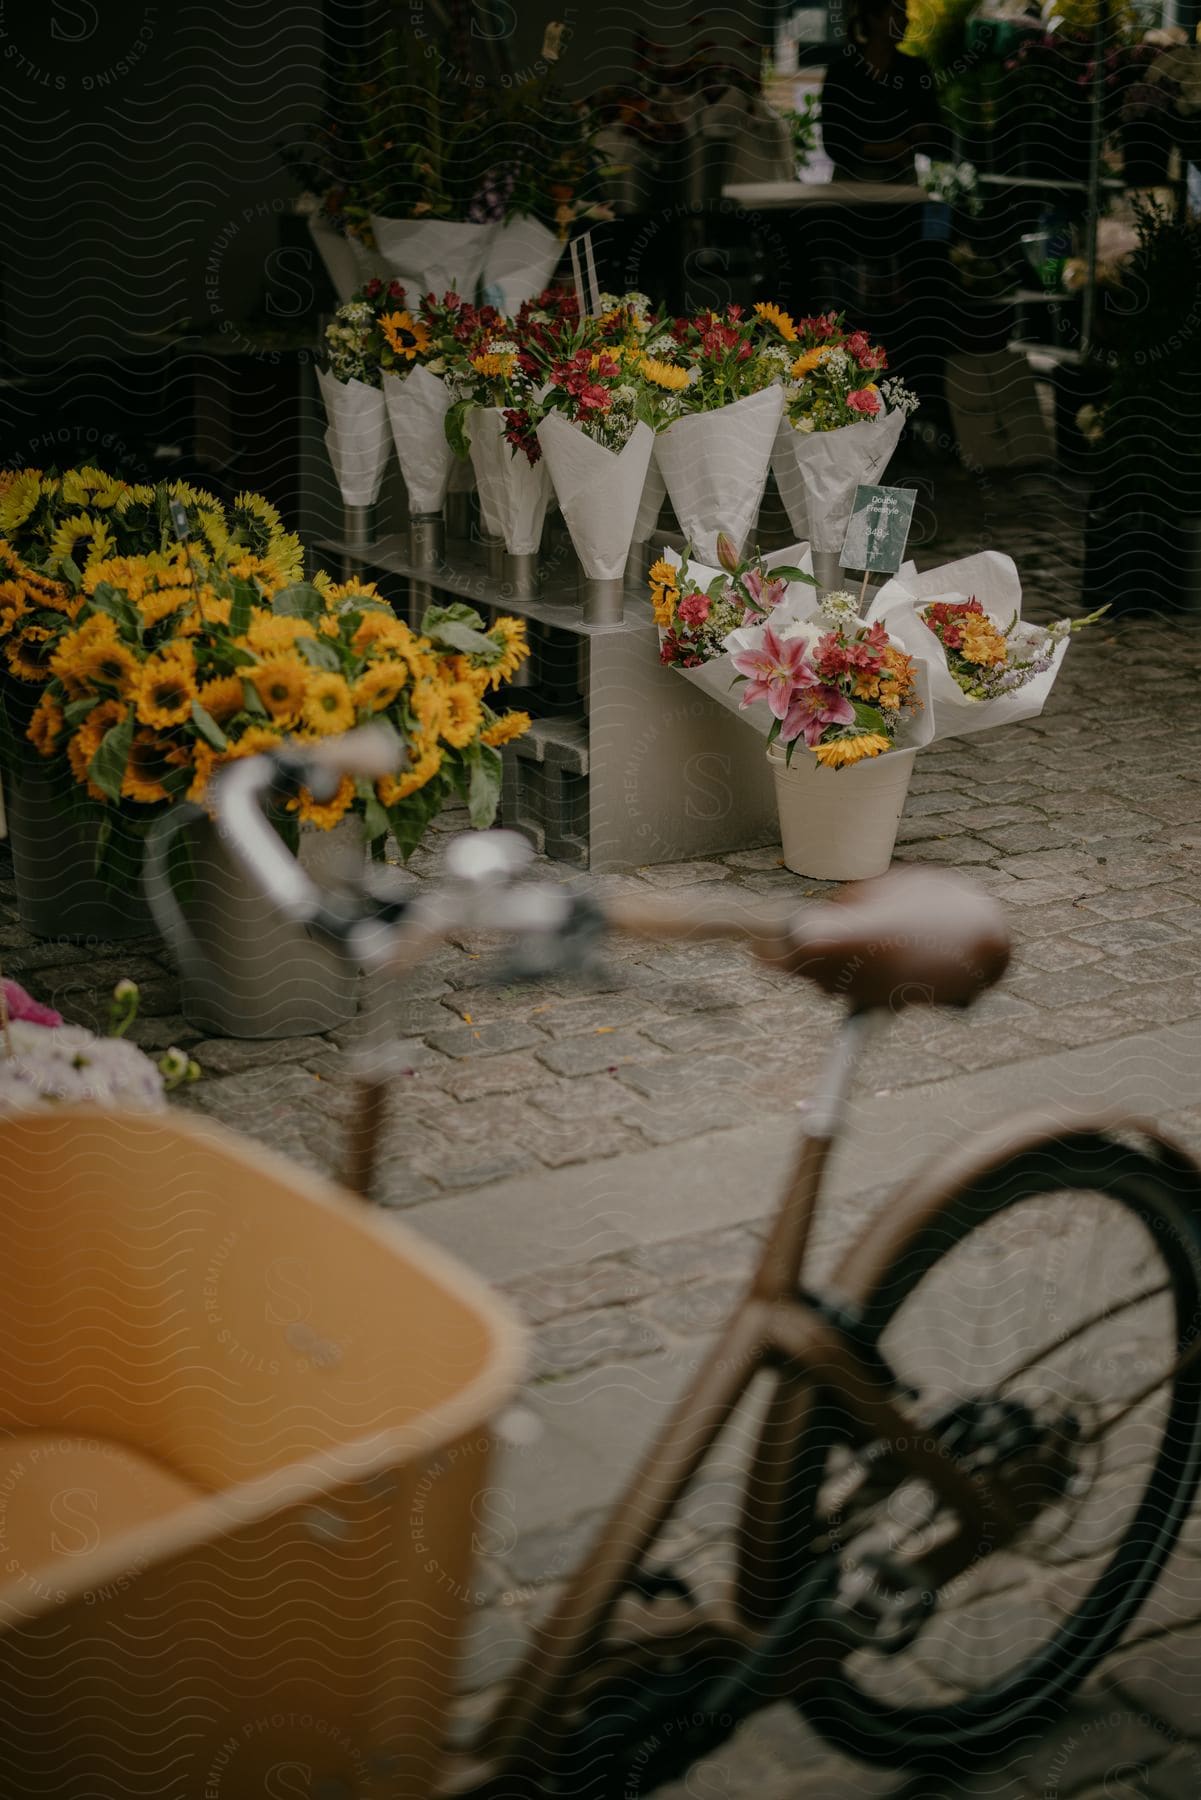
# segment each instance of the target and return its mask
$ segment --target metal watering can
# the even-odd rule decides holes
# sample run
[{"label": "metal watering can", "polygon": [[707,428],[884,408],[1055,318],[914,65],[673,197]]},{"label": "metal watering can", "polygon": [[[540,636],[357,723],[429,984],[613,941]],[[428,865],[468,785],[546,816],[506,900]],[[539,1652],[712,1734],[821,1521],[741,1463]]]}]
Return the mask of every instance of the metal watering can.
[{"label": "metal watering can", "polygon": [[[230,853],[220,830],[202,806],[178,804],[156,821],[146,840],[144,874],[146,895],[153,919],[181,972],[181,1010],[191,1025],[210,1034],[238,1038],[284,1037],[322,1033],[345,1023],[355,1011],[357,973],[338,952],[305,928],[282,917]],[[301,835],[299,862],[315,880],[326,885],[363,853],[352,821],[331,830]],[[179,863],[187,865],[186,879],[178,885]]]}]

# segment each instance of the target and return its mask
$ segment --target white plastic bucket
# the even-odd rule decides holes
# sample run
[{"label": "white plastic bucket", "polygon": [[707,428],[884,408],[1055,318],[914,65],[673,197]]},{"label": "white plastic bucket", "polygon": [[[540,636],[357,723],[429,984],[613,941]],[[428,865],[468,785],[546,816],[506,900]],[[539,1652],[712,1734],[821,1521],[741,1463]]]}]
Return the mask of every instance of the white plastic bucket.
[{"label": "white plastic bucket", "polygon": [[774,777],[785,865],[795,873],[815,879],[835,881],[862,880],[883,874],[889,868],[917,749],[894,750],[839,770],[824,768],[802,744],[794,750],[791,766],[786,766],[785,751],[774,744],[767,753]]}]

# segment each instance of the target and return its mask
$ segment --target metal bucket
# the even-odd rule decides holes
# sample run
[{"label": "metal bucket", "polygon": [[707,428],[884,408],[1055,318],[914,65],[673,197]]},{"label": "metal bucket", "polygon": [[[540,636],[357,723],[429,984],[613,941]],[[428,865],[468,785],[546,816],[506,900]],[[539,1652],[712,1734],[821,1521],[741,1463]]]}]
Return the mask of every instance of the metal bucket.
[{"label": "metal bucket", "polygon": [[[215,1035],[237,1038],[287,1037],[325,1032],[345,1023],[355,1011],[356,973],[337,952],[301,926],[283,920],[229,853],[218,829],[201,807],[177,807],[154,826],[146,845],[146,891],[153,917],[180,970],[182,1013],[193,1027]],[[354,855],[354,825],[302,836],[299,861],[319,882]],[[186,873],[176,867],[171,845],[182,840]]]},{"label": "metal bucket", "polygon": [[33,936],[49,939],[115,941],[153,935],[154,923],[141,894],[142,844],[130,835],[110,842],[104,877],[95,872],[101,825],[100,817],[80,816],[44,764],[23,757],[14,774],[6,778],[5,802],[20,921]]}]

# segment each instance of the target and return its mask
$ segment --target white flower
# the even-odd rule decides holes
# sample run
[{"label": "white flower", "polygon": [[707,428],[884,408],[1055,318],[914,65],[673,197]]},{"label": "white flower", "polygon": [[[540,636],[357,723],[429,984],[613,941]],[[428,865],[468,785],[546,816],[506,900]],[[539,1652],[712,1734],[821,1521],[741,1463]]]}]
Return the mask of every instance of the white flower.
[{"label": "white flower", "polygon": [[165,1104],[162,1078],[152,1062],[134,1046],[120,1039],[101,1039],[80,1027],[42,1027],[18,1020],[10,1026],[14,1053],[0,1058],[0,1114],[66,1103],[86,1103],[144,1110],[161,1110]]},{"label": "white flower", "polygon": [[779,635],[783,641],[791,642],[798,641],[803,642],[807,653],[811,651],[826,631],[825,625],[812,620],[795,622],[785,627]]},{"label": "white flower", "polygon": [[852,594],[843,589],[825,594],[820,601],[819,610],[823,617],[832,623],[846,627],[857,625],[863,622],[859,619],[857,601]]}]

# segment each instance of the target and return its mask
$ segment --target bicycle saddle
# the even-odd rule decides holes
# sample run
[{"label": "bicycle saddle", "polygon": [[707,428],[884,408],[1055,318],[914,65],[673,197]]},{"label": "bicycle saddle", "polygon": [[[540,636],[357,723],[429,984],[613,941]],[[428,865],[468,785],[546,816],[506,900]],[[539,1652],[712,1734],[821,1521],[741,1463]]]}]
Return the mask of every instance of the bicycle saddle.
[{"label": "bicycle saddle", "polygon": [[1000,905],[980,890],[943,870],[897,869],[880,878],[847,888],[797,921],[784,967],[848,1002],[853,1010],[888,1009],[896,1011],[909,1004],[967,1005],[1000,979],[1010,959],[1009,937]]}]

